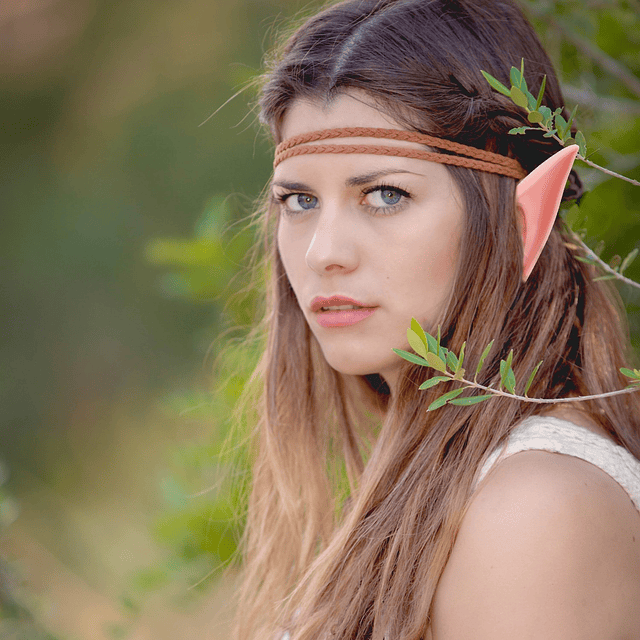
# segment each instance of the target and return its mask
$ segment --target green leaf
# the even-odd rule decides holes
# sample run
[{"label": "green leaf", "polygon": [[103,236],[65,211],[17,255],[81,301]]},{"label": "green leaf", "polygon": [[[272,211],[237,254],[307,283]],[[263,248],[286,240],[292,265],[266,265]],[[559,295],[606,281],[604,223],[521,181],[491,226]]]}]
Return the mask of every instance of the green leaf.
[{"label": "green leaf", "polygon": [[639,253],[639,249],[636,248],[630,252],[625,258],[620,266],[619,272],[622,274],[635,259]]},{"label": "green leaf", "polygon": [[533,370],[530,375],[524,390],[524,396],[527,396],[527,394],[538,371],[543,361],[540,361]]},{"label": "green leaf", "polygon": [[458,358],[458,366],[455,371],[455,373],[458,373],[462,368],[464,360],[466,341],[462,344]]},{"label": "green leaf", "polygon": [[448,376],[437,376],[432,378],[431,378],[426,381],[420,385],[419,390],[425,390],[437,385],[441,382],[449,380]]},{"label": "green leaf", "polygon": [[424,359],[419,356],[403,350],[394,348],[393,351],[398,355],[404,359],[415,364],[418,364],[422,366],[430,366],[428,362]]},{"label": "green leaf", "polygon": [[523,76],[523,71],[511,66],[510,75],[511,84],[517,88],[522,92],[527,89],[526,83]]},{"label": "green leaf", "polygon": [[520,134],[524,134],[527,130],[533,129],[530,127],[522,126],[524,127],[519,127],[510,129],[507,133],[514,135]]},{"label": "green leaf", "polygon": [[515,395],[516,378],[514,372],[512,368],[509,368],[505,382],[505,386],[509,392]]},{"label": "green leaf", "polygon": [[459,363],[458,359],[453,351],[449,350],[446,356],[446,360],[447,364],[452,371],[455,372],[459,369]]},{"label": "green leaf", "polygon": [[557,128],[558,132],[560,138],[564,138],[567,128],[568,123],[560,113],[555,116],[555,127]]},{"label": "green leaf", "polygon": [[481,355],[475,374],[474,379],[475,380],[480,372],[489,353],[495,340],[492,340],[485,348]]},{"label": "green leaf", "polygon": [[622,260],[620,256],[616,254],[611,259],[609,263],[609,266],[617,271],[621,264]]},{"label": "green leaf", "polygon": [[628,377],[635,379],[640,379],[640,377],[636,372],[631,370],[627,368],[621,368],[620,371],[622,374]]},{"label": "green leaf", "polygon": [[437,347],[436,356],[440,356],[441,335],[441,327],[442,326],[438,325],[437,330],[437,334],[436,339],[437,343]]},{"label": "green leaf", "polygon": [[426,360],[429,366],[443,373],[446,373],[446,365],[444,361],[434,353],[428,352],[426,358]]},{"label": "green leaf", "polygon": [[587,151],[587,146],[585,137],[581,131],[577,131],[575,136],[576,142],[580,148],[580,155],[585,158]]},{"label": "green leaf", "polygon": [[427,348],[425,344],[417,333],[411,329],[407,329],[407,338],[410,345],[413,350],[425,359],[428,353]]},{"label": "green leaf", "polygon": [[530,122],[535,124],[540,123],[543,121],[543,116],[539,111],[533,110],[528,114],[527,118]]},{"label": "green leaf", "polygon": [[544,93],[546,86],[546,73],[543,77],[538,95],[537,99],[536,104],[535,110],[539,110],[542,104]]},{"label": "green leaf", "polygon": [[527,108],[532,111],[536,110],[536,99],[528,90],[524,90],[523,93],[524,93],[526,98],[527,98]]},{"label": "green leaf", "polygon": [[570,136],[564,140],[564,142],[566,146],[575,145],[576,143],[575,139],[572,137]]},{"label": "green leaf", "polygon": [[543,115],[545,118],[551,118],[553,114],[552,113],[549,107],[543,105],[538,108],[538,109]]},{"label": "green leaf", "polygon": [[501,360],[500,364],[501,384],[511,393],[515,393],[515,376],[511,367],[513,356],[513,350],[511,350],[506,360]]},{"label": "green leaf", "polygon": [[462,406],[467,406],[477,404],[490,398],[495,394],[488,394],[486,395],[472,396],[463,398],[459,398],[451,400],[450,404]]},{"label": "green leaf", "polygon": [[554,136],[554,135],[558,133],[556,129],[553,129],[543,134],[543,137],[550,138]]},{"label": "green leaf", "polygon": [[577,256],[574,256],[575,259],[581,262],[589,264],[595,264],[595,261],[592,259],[579,256],[575,255]]},{"label": "green leaf", "polygon": [[511,349],[508,355],[506,362],[508,368],[511,368],[512,363],[513,359],[513,349]]},{"label": "green leaf", "polygon": [[528,103],[527,99],[523,91],[516,86],[513,86],[510,92],[510,96],[513,102],[518,106],[525,108],[527,107]]},{"label": "green leaf", "polygon": [[516,381],[516,377],[511,366],[512,361],[513,363],[513,350],[512,348],[507,357],[507,379],[504,385],[510,393],[515,393]]},{"label": "green leaf", "polygon": [[439,408],[444,405],[450,400],[460,395],[465,389],[464,387],[452,390],[444,394],[437,399],[429,405],[427,411],[431,411]]},{"label": "green leaf", "polygon": [[481,69],[481,73],[490,85],[493,88],[502,94],[506,96],[510,96],[510,90],[504,85],[495,78]]},{"label": "green leaf", "polygon": [[552,127],[552,120],[553,116],[551,111],[548,107],[544,106],[540,106],[538,110],[542,114],[544,119],[543,124],[545,127],[550,128]]},{"label": "green leaf", "polygon": [[593,279],[594,282],[599,281],[613,280],[618,278],[614,275],[604,275],[606,276],[601,276]]},{"label": "green leaf", "polygon": [[418,321],[414,318],[412,318],[411,323],[411,330],[415,332],[426,347],[427,345],[426,335],[423,329]]},{"label": "green leaf", "polygon": [[437,354],[438,348],[437,339],[430,334],[429,333],[425,333],[427,341],[428,348],[431,353]]}]

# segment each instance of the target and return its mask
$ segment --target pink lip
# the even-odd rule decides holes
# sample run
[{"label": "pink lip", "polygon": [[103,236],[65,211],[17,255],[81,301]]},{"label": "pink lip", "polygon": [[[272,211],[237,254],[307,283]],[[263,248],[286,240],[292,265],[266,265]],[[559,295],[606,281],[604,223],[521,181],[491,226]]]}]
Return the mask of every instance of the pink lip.
[{"label": "pink lip", "polygon": [[[328,298],[318,297],[314,298],[310,306],[312,311],[316,314],[316,319],[319,325],[323,327],[341,327],[353,325],[365,319],[374,313],[378,307],[369,306],[365,303],[349,298],[341,296],[333,296]],[[322,311],[322,307],[337,306],[343,306],[345,305],[353,305],[363,308],[348,310]]]}]

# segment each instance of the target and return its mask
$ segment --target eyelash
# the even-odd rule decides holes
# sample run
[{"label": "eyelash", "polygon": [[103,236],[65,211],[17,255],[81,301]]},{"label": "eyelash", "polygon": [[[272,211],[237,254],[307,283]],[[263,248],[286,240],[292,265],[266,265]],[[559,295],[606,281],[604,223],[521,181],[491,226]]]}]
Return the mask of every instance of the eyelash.
[{"label": "eyelash", "polygon": [[[400,186],[388,184],[380,184],[362,190],[361,196],[364,197],[377,191],[381,192],[387,190],[396,192],[402,196],[402,200],[397,204],[384,207],[376,207],[369,205],[364,205],[372,215],[392,215],[406,206],[408,200],[412,199],[411,194]],[[290,209],[285,203],[287,199],[293,195],[307,195],[303,193],[291,191],[278,194],[274,194],[273,199],[280,208],[281,212],[289,216],[297,216],[303,214],[304,212]]]}]

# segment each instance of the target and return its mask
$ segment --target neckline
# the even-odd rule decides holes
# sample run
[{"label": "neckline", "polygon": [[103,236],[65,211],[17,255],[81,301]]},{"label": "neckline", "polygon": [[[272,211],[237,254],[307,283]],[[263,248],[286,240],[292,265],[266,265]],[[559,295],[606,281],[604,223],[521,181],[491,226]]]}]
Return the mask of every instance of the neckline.
[{"label": "neckline", "polygon": [[604,442],[611,446],[623,451],[633,456],[627,449],[616,442],[609,436],[594,430],[565,418],[560,418],[548,415],[543,415],[537,414],[523,419],[517,426],[511,434],[523,432],[529,425],[546,424],[550,426],[562,427],[563,426],[574,432],[583,432],[587,438],[591,439],[600,443]]}]

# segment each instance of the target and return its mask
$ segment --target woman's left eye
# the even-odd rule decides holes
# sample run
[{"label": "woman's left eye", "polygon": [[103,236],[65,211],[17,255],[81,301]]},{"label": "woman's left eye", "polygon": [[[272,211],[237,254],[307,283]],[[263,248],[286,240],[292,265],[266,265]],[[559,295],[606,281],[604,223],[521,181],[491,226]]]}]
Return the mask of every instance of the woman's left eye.
[{"label": "woman's left eye", "polygon": [[365,200],[370,207],[377,212],[386,211],[394,211],[404,204],[403,200],[410,198],[410,194],[402,189],[395,187],[380,185],[364,192],[366,197]]}]

